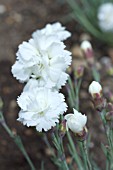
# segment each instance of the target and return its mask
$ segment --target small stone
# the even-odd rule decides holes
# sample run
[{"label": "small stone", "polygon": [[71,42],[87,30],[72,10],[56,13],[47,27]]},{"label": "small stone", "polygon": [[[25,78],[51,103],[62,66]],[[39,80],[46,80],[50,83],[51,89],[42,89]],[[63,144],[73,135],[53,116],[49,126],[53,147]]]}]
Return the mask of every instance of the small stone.
[{"label": "small stone", "polygon": [[76,57],[83,58],[83,53],[80,47],[81,46],[75,45],[71,48],[71,49],[73,57]]},{"label": "small stone", "polygon": [[8,145],[7,144],[7,141],[5,140],[1,140],[1,144],[4,146]]},{"label": "small stone", "polygon": [[90,142],[89,146],[90,148],[94,148],[94,143],[92,142]]},{"label": "small stone", "polygon": [[0,14],[2,14],[6,12],[6,8],[5,5],[0,4]]},{"label": "small stone", "polygon": [[46,155],[51,156],[52,156],[54,151],[49,149],[50,148],[46,148],[45,151]]},{"label": "small stone", "polygon": [[27,129],[26,128],[25,133],[27,136],[31,136],[32,134],[32,129]]},{"label": "small stone", "polygon": [[22,22],[22,15],[18,13],[14,12],[12,16],[15,21],[19,23]]},{"label": "small stone", "polygon": [[10,104],[10,108],[13,109],[17,107],[17,104],[15,100],[11,100]]},{"label": "small stone", "polygon": [[91,39],[90,35],[86,33],[82,33],[80,36],[80,41],[85,41],[86,40],[90,41]]},{"label": "small stone", "polygon": [[69,164],[72,162],[72,158],[71,157],[67,157],[66,161],[68,165]]}]

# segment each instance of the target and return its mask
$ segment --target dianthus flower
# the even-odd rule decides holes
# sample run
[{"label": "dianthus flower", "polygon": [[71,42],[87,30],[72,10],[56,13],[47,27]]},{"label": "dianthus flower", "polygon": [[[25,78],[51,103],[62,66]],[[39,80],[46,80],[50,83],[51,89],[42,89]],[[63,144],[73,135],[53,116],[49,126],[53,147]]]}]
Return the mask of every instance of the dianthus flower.
[{"label": "dianthus flower", "polygon": [[56,91],[52,92],[50,89],[44,88],[36,88],[29,91],[26,91],[21,94],[19,98],[18,96],[17,102],[21,109],[20,113],[19,111],[19,116],[18,121],[22,122],[25,125],[29,127],[30,126],[36,126],[36,130],[40,132],[43,131],[41,130],[47,131],[56,125],[59,121],[59,115],[62,114],[67,110],[67,106],[65,102],[64,103],[64,98],[63,94],[59,93]]},{"label": "dianthus flower", "polygon": [[98,16],[97,16],[99,21],[99,25],[102,30],[105,31],[109,31],[107,32],[112,31],[113,33],[113,3],[109,2],[105,3],[103,3],[99,8],[98,12]]},{"label": "dianthus flower", "polygon": [[57,40],[58,39],[61,41],[65,40],[72,35],[71,34],[69,31],[65,30],[65,27],[62,27],[61,23],[57,22],[53,24],[47,24],[45,27],[45,28],[38,30],[35,31],[32,35],[33,37],[37,37],[38,35],[37,34],[41,32],[42,34],[47,35],[56,35],[57,36]]},{"label": "dianthus flower", "polygon": [[87,116],[83,115],[79,112],[77,110],[73,109],[74,113],[73,115],[72,113],[65,115],[65,116],[67,127],[68,128],[73,132],[76,134],[77,134],[83,131],[87,121]]},{"label": "dianthus flower", "polygon": [[23,42],[19,47],[19,49],[17,53],[17,60],[13,66],[12,67],[12,72],[14,77],[19,80],[23,82],[27,82],[30,78],[33,78],[37,80],[38,87],[45,86],[49,88],[56,87],[54,88],[60,89],[63,84],[64,86],[69,75],[65,72],[71,62],[71,54],[68,50],[64,50],[65,46],[63,43],[56,39],[56,36],[45,36],[45,35],[38,32],[37,34],[38,36],[33,39],[30,39],[29,42]]}]

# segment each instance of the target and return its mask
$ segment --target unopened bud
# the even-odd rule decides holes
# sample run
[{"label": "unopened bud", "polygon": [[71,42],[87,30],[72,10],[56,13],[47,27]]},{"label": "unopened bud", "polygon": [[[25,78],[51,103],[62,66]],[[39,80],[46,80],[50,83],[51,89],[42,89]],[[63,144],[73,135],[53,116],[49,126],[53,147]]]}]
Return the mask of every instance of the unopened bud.
[{"label": "unopened bud", "polygon": [[107,88],[102,89],[104,90],[104,94],[108,100],[109,101],[112,103],[113,103],[113,94],[110,89],[106,87]]},{"label": "unopened bud", "polygon": [[96,110],[101,111],[105,108],[107,103],[105,98],[103,97],[102,92],[102,87],[98,82],[94,81],[90,84],[89,88],[89,92],[91,95],[93,99],[94,107],[95,105]]},{"label": "unopened bud", "polygon": [[79,67],[75,68],[74,73],[75,78],[78,79],[82,77],[84,72],[84,67],[82,66],[77,66]]},{"label": "unopened bud", "polygon": [[113,104],[112,103],[108,103],[107,106],[107,111],[113,111]]},{"label": "unopened bud", "polygon": [[106,107],[106,103],[107,103],[105,98],[101,97],[102,98],[96,98],[93,100],[94,106],[97,111],[101,111]]},{"label": "unopened bud", "polygon": [[112,121],[113,119],[113,104],[112,103],[108,103],[107,106],[106,111],[107,109],[107,114],[106,112],[105,117],[106,121]]},{"label": "unopened bud", "polygon": [[107,112],[105,116],[106,121],[112,121],[113,119],[113,111],[109,111],[111,112]]},{"label": "unopened bud", "polygon": [[98,82],[94,81],[89,85],[89,92],[91,95],[93,99],[100,98],[102,97],[102,87]]},{"label": "unopened bud", "polygon": [[83,51],[85,55],[87,62],[91,65],[95,64],[94,63],[94,56],[92,47],[90,42],[88,41],[83,41],[81,44],[81,48]]},{"label": "unopened bud", "polygon": [[91,51],[92,49],[92,47],[90,42],[86,40],[82,42],[81,45],[81,49],[84,51],[86,51],[90,49]]},{"label": "unopened bud", "polygon": [[60,125],[59,131],[60,137],[64,137],[64,136],[66,132],[66,120],[62,120],[62,121]]}]

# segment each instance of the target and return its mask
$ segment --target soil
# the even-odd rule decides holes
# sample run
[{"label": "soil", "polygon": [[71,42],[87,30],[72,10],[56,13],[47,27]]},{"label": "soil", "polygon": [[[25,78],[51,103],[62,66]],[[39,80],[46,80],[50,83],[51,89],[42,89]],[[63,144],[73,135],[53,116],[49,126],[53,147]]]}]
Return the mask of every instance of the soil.
[{"label": "soil", "polygon": [[[11,73],[11,67],[15,60],[15,55],[18,46],[21,42],[30,38],[32,32],[45,26],[45,24],[54,22],[59,21],[63,23],[70,32],[72,32],[72,37],[68,40],[66,42],[68,49],[71,49],[73,45],[78,45],[80,41],[80,37],[84,32],[75,21],[65,22],[69,19],[65,18],[69,11],[68,6],[63,2],[65,1],[55,0],[53,3],[53,0],[6,0],[0,0],[0,5],[2,4],[5,8],[5,12],[0,13],[0,61],[0,94],[4,102],[3,110],[5,119],[8,125],[13,132],[19,134],[21,137],[24,145],[37,170],[40,170],[41,166],[41,162],[44,161],[46,169],[51,170],[58,170],[53,164],[50,159],[50,154],[44,142],[42,134],[37,133],[35,129],[31,128],[27,128],[20,123],[16,120],[18,116],[19,109],[16,103],[17,96],[21,94],[24,85],[20,83],[14,79]],[[26,161],[24,157],[16,145],[3,128],[4,127],[0,126],[0,170],[30,170],[29,166]],[[85,74],[83,88],[81,95],[82,105],[81,103],[80,109],[84,114],[84,110],[86,111],[90,121],[87,127],[91,127],[90,130],[92,138],[92,142],[90,147],[92,154],[99,155],[99,152],[102,156],[102,152],[100,149],[100,141],[104,141],[105,137],[104,137],[100,119],[99,119],[97,114],[95,113],[91,103],[89,101],[89,96],[85,91],[88,86],[89,81],[91,81],[91,74],[87,80],[88,70]],[[93,45],[97,48],[98,57],[102,53],[107,54],[106,49],[102,50],[102,45],[98,43],[92,38]],[[94,158],[98,163],[101,167],[104,167],[103,162],[105,159],[103,155],[99,160],[95,155]],[[93,117],[95,117],[95,122]]]}]

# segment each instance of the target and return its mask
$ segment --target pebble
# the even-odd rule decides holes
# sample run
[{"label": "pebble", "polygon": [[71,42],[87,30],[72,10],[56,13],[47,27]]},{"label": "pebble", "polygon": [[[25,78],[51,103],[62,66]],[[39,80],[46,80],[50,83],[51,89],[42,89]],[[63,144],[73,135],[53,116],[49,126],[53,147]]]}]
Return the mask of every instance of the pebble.
[{"label": "pebble", "polygon": [[2,14],[6,12],[6,8],[5,5],[0,4],[0,14]]}]

